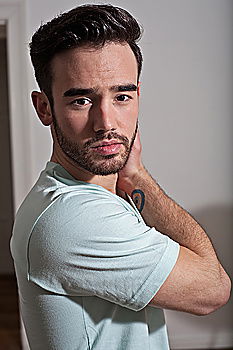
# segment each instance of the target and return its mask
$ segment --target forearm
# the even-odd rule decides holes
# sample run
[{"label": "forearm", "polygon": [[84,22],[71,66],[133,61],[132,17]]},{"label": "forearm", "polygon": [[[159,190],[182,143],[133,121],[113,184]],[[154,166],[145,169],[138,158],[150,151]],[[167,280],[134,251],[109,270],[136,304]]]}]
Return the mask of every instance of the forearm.
[{"label": "forearm", "polygon": [[[128,186],[128,191],[134,200],[139,199],[136,197],[144,196],[144,204],[141,213],[148,226],[155,228],[162,233],[167,235],[181,245],[188,248],[200,256],[204,257],[205,255],[216,257],[214,250],[210,241],[202,227],[195,221],[189,213],[182,208],[170,198],[164,192],[157,183],[156,183],[145,169],[141,169],[131,180]],[[139,194],[135,194],[136,190],[140,190]]]},{"label": "forearm", "polygon": [[[135,195],[132,195],[136,189],[142,192],[144,196],[144,204],[141,213],[147,225],[155,228],[162,233],[165,234],[175,241],[195,254],[193,257],[194,261],[196,256],[202,266],[199,273],[204,273],[204,271],[208,271],[208,276],[205,280],[206,289],[212,292],[227,290],[227,296],[230,289],[230,280],[217,258],[214,248],[210,240],[204,230],[189,213],[179,206],[175,201],[170,198],[165,193],[145,169],[142,169],[133,179],[128,189],[135,203]],[[186,264],[187,272],[189,267]]]}]

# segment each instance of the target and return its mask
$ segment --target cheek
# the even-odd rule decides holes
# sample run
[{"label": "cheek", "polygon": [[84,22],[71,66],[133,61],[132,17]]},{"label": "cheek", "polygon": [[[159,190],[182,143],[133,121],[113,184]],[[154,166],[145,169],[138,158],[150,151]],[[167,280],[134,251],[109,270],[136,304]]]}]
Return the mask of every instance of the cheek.
[{"label": "cheek", "polygon": [[129,134],[133,134],[131,133],[134,132],[136,125],[138,117],[138,107],[136,106],[127,109],[122,115],[122,125],[126,132],[127,130]]},{"label": "cheek", "polygon": [[86,121],[85,117],[76,111],[72,110],[69,104],[66,104],[58,98],[57,97],[56,101],[54,96],[54,113],[58,123],[64,132],[70,134],[70,133],[78,131],[78,132],[82,132],[85,127]]},{"label": "cheek", "polygon": [[77,139],[77,137],[81,140],[85,138],[88,134],[88,128],[87,124],[83,119],[79,118],[69,118],[66,122],[66,129],[71,138]]},{"label": "cheek", "polygon": [[65,134],[69,137],[75,140],[78,136],[81,140],[84,137],[87,132],[88,127],[88,123],[87,119],[83,116],[79,115],[77,115],[77,113],[72,112],[65,109],[59,111],[59,116],[57,116],[58,122],[61,128]]}]

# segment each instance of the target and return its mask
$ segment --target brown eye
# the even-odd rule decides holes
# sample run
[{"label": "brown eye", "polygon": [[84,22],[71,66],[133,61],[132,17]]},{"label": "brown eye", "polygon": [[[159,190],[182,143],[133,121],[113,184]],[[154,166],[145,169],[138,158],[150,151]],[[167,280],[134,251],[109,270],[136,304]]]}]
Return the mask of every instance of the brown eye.
[{"label": "brown eye", "polygon": [[87,98],[78,98],[80,99],[75,99],[75,100],[70,103],[77,106],[86,106],[91,103],[91,100]]},{"label": "brown eye", "polygon": [[133,99],[132,98],[131,96],[122,94],[123,95],[118,95],[116,99],[117,99],[117,101],[121,102],[125,102],[129,100],[129,99]]}]

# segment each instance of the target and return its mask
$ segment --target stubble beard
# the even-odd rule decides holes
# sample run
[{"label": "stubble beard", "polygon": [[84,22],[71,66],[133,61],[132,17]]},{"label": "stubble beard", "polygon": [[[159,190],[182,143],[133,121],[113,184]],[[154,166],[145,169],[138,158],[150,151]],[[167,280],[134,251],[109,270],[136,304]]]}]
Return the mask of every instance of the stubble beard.
[{"label": "stubble beard", "polygon": [[[104,176],[118,173],[125,165],[129,157],[136,135],[138,127],[138,121],[136,124],[135,130],[132,137],[130,141],[126,136],[122,136],[115,132],[111,132],[97,135],[92,139],[88,141],[83,145],[79,145],[78,142],[75,142],[68,139],[58,124],[55,115],[53,115],[53,121],[54,129],[57,139],[59,145],[63,152],[76,164],[80,167],[86,170],[95,175],[99,175]],[[110,139],[118,140],[122,145],[125,149],[124,151],[119,153],[108,155],[101,155],[96,152],[91,148],[93,144],[99,141],[108,140],[112,140]]]}]

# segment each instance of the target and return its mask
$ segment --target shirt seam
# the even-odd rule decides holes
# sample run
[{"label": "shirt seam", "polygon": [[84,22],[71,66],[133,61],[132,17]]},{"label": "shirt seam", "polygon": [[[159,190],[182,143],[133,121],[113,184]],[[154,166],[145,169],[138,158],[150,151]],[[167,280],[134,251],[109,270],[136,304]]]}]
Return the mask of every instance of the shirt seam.
[{"label": "shirt seam", "polygon": [[91,350],[90,340],[87,328],[88,327],[86,323],[84,312],[84,302],[83,297],[81,297],[82,301],[82,314],[84,326],[85,331],[86,335],[87,342],[88,348],[88,350]]}]

